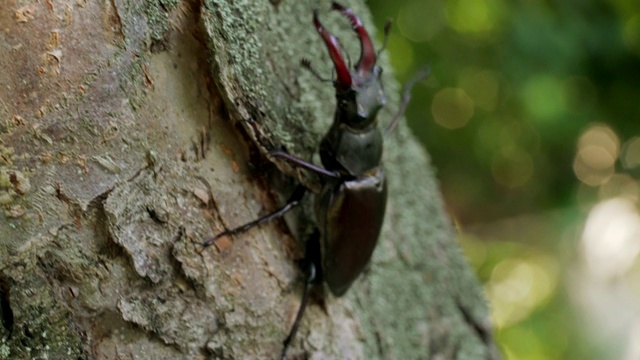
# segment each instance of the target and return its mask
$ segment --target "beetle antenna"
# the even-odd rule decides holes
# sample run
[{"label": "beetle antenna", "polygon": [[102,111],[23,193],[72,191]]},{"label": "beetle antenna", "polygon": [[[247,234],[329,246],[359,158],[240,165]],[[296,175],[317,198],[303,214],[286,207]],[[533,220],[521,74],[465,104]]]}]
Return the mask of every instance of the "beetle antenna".
[{"label": "beetle antenna", "polygon": [[396,128],[406,109],[411,98],[411,91],[415,84],[420,81],[424,79],[429,75],[430,71],[430,67],[424,67],[411,79],[406,83],[403,93],[401,103],[397,112],[390,124],[387,128],[384,135],[386,138]]},{"label": "beetle antenna", "polygon": [[310,60],[306,58],[302,58],[300,62],[301,66],[307,70],[315,77],[322,82],[333,82],[333,78],[326,78],[320,75],[317,71],[312,65]]},{"label": "beetle antenna", "polygon": [[387,45],[388,40],[390,31],[392,24],[392,20],[388,19],[384,27],[384,38],[382,47],[378,50],[376,54],[377,59],[380,55],[385,49]]}]

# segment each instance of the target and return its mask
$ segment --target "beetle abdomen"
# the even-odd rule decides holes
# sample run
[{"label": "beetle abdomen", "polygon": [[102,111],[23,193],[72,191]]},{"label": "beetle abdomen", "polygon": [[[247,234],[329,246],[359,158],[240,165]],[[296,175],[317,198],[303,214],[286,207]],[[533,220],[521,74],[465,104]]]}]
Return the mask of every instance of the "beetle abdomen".
[{"label": "beetle abdomen", "polygon": [[376,246],[384,216],[387,196],[387,188],[383,170],[377,167],[374,174],[369,174],[357,179],[327,186],[321,195],[317,207],[317,217],[322,236],[322,274],[332,293],[337,296],[343,295],[367,265]]}]

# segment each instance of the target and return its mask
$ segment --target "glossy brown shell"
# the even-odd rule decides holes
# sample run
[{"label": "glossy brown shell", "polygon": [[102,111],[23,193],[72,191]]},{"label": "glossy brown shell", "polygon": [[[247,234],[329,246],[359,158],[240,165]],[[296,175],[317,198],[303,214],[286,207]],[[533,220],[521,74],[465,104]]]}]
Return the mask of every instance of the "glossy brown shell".
[{"label": "glossy brown shell", "polygon": [[317,217],[321,234],[322,260],[322,275],[334,296],[342,296],[361,273],[369,262],[378,240],[385,212],[387,195],[387,187],[383,170],[377,167],[372,174],[353,180],[327,186],[321,195],[316,207]]}]

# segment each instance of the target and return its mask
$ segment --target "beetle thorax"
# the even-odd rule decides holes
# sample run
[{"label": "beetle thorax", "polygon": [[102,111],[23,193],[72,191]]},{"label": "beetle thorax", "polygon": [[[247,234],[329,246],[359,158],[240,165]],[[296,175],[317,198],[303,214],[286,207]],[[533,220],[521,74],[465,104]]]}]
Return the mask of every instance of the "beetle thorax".
[{"label": "beetle thorax", "polygon": [[327,169],[340,172],[346,176],[357,178],[380,165],[383,148],[383,141],[381,132],[374,117],[372,121],[367,128],[362,129],[354,128],[343,122],[339,121],[336,113],[336,118],[330,130],[322,140],[319,151],[323,165]]}]

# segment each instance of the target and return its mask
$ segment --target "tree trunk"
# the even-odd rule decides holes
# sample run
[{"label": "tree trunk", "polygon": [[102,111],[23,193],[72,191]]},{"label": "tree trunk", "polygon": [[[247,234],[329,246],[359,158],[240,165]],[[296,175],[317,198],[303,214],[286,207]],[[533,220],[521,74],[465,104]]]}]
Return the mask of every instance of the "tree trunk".
[{"label": "tree trunk", "polygon": [[[107,1],[47,1],[30,3],[5,1],[0,12],[0,65],[0,198],[3,211],[0,223],[0,359],[77,359],[278,358],[300,301],[302,273],[296,263],[303,255],[305,226],[310,223],[308,211],[298,211],[287,222],[275,221],[221,242],[219,248],[200,249],[199,243],[222,230],[238,226],[276,208],[292,188],[294,178],[313,188],[315,181],[283,164],[266,161],[265,151],[280,146],[302,158],[312,158],[320,137],[327,131],[335,105],[332,86],[301,70],[300,58],[310,58],[322,73],[330,74],[329,58],[311,23],[312,2],[206,0],[202,2],[117,0]],[[316,296],[310,305],[289,354],[291,358],[384,359],[483,359],[497,356],[490,337],[488,314],[482,290],[457,246],[426,156],[403,125],[387,141],[384,161],[390,184],[386,221],[370,268],[344,297]],[[328,2],[320,6],[323,22],[355,57],[357,45],[347,20],[327,12]],[[389,110],[381,112],[381,123],[387,124],[398,102],[398,89],[383,55]],[[349,4],[371,30],[370,15],[360,2]]]}]

